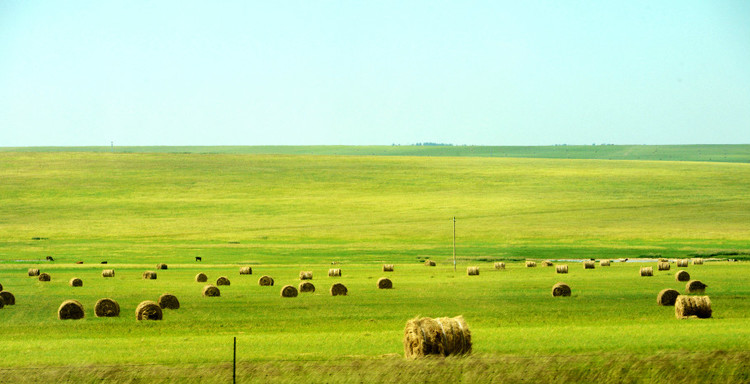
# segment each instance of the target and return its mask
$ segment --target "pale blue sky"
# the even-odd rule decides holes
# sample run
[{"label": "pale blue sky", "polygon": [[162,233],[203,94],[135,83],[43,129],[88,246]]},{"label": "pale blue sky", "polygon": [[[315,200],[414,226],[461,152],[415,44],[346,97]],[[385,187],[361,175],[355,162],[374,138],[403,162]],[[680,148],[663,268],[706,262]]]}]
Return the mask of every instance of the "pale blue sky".
[{"label": "pale blue sky", "polygon": [[374,144],[429,142],[487,145],[746,143],[750,143],[750,1],[452,1],[49,1],[20,1],[0,0],[0,146],[75,145],[161,145]]}]

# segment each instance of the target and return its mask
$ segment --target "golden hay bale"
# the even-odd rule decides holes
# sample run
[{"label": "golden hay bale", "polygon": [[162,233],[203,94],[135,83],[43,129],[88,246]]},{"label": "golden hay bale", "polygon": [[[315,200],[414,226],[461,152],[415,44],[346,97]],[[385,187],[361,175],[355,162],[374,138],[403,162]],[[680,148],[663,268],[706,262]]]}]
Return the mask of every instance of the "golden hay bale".
[{"label": "golden hay bale", "polygon": [[142,275],[142,279],[157,279],[157,273],[153,271],[144,271]]},{"label": "golden hay bale", "polygon": [[701,258],[693,258],[692,261],[693,265],[703,265],[703,259]]},{"label": "golden hay bale", "polygon": [[333,296],[343,295],[347,295],[348,294],[348,290],[343,284],[339,283],[334,283],[336,284],[333,284],[330,290],[330,294]]},{"label": "golden hay bale", "polygon": [[28,269],[28,276],[33,277],[38,276],[40,275],[40,271],[39,269],[35,269],[31,268],[32,269]]},{"label": "golden hay bale", "polygon": [[273,286],[274,284],[274,280],[272,277],[264,275],[264,276],[261,277],[258,282],[260,286]]},{"label": "golden hay bale", "polygon": [[689,293],[704,293],[705,289],[708,286],[698,280],[691,280],[693,281],[689,281],[686,285],[686,292]]},{"label": "golden hay bale", "polygon": [[4,300],[5,305],[15,305],[16,301],[15,297],[11,292],[7,291],[1,291],[0,294],[0,299]]},{"label": "golden hay bale", "polygon": [[610,266],[611,262],[610,260],[600,260],[600,266]]},{"label": "golden hay bale", "polygon": [[282,288],[281,293],[281,297],[297,297],[298,295],[298,289],[291,285],[286,285]]},{"label": "golden hay bale", "polygon": [[313,274],[312,271],[300,271],[299,275],[299,279],[302,280],[310,280],[313,278]]},{"label": "golden hay bale", "polygon": [[115,275],[115,271],[112,269],[105,269],[107,270],[102,270],[102,276],[105,277],[114,277]]},{"label": "golden hay bale", "polygon": [[659,271],[666,271],[670,270],[671,266],[669,262],[658,262],[657,266]]},{"label": "golden hay bale", "polygon": [[314,292],[315,290],[315,286],[310,282],[304,281],[306,282],[301,282],[299,285],[299,292],[303,292],[301,293],[308,292]]},{"label": "golden hay bale", "polygon": [[473,267],[468,267],[467,270],[467,275],[472,276],[480,275],[479,274],[479,268],[475,266]]},{"label": "golden hay bale", "polygon": [[230,286],[231,284],[230,280],[226,277],[224,276],[218,277],[216,285],[219,286],[224,286],[222,285]]},{"label": "golden hay bale", "polygon": [[208,285],[204,286],[202,294],[205,297],[219,297],[220,295],[220,289],[213,285]]},{"label": "golden hay bale", "polygon": [[710,318],[712,315],[711,303],[708,296],[689,296],[681,295],[677,297],[675,304],[675,314],[677,319],[683,319],[692,317],[701,318]]},{"label": "golden hay bale", "polygon": [[552,288],[552,293],[553,297],[564,296],[571,296],[571,288],[566,284],[561,282],[557,282]]},{"label": "golden hay bale", "polygon": [[682,267],[680,268],[688,267],[689,263],[689,260],[687,259],[680,259],[678,260],[677,261],[677,267]]},{"label": "golden hay bale", "polygon": [[584,261],[583,264],[584,269],[595,269],[595,261],[591,260],[586,260],[588,261]]},{"label": "golden hay bale", "polygon": [[165,270],[169,269],[168,268],[167,264],[162,263],[158,263],[160,264],[157,264],[156,269]]},{"label": "golden hay bale", "polygon": [[207,275],[204,273],[198,273],[195,277],[195,281],[198,282],[207,282]]},{"label": "golden hay bale", "polygon": [[38,280],[43,282],[47,282],[51,281],[51,277],[49,274],[45,273],[40,273],[38,276]]},{"label": "golden hay bale", "polygon": [[414,359],[430,355],[438,355],[445,356],[470,354],[472,349],[471,333],[469,328],[462,316],[452,318],[444,317],[439,318],[419,317],[407,321],[404,332],[404,349],[406,358]]},{"label": "golden hay bale", "polygon": [[65,300],[61,305],[58,310],[58,318],[61,320],[66,320],[68,319],[75,320],[84,318],[85,314],[82,304],[76,300]]},{"label": "golden hay bale", "polygon": [[329,269],[328,274],[329,277],[340,277],[342,274],[341,269],[337,268],[332,268],[334,269]]},{"label": "golden hay bale", "polygon": [[651,267],[641,267],[640,270],[640,276],[653,276],[653,268]]},{"label": "golden hay bale", "polygon": [[242,275],[251,275],[252,273],[252,268],[247,266],[243,267],[240,267],[239,270],[239,274]]},{"label": "golden hay bale", "polygon": [[97,301],[95,305],[95,313],[96,317],[118,317],[120,313],[120,307],[118,303],[114,300],[109,298],[102,298]]},{"label": "golden hay bale", "polygon": [[380,289],[391,289],[392,287],[392,281],[384,276],[377,281],[377,287]]},{"label": "golden hay bale", "polygon": [[382,268],[383,272],[393,272],[394,270],[394,264],[384,264]]},{"label": "golden hay bale", "polygon": [[79,278],[75,278],[75,277],[70,279],[69,284],[72,287],[82,287],[83,284],[81,279]]},{"label": "golden hay bale", "polygon": [[3,287],[1,283],[0,285],[0,291],[4,290],[3,289]]},{"label": "golden hay bale", "polygon": [[550,267],[554,265],[551,261],[547,260],[546,260],[542,262],[542,266],[546,267]]},{"label": "golden hay bale", "polygon": [[179,309],[180,305],[179,301],[177,297],[171,294],[165,293],[160,296],[157,302],[159,306],[163,309]]},{"label": "golden hay bale", "polygon": [[662,306],[671,306],[675,305],[675,301],[680,294],[677,290],[667,288],[659,292],[657,296],[657,303]]},{"label": "golden hay bale", "polygon": [[436,263],[434,261],[427,259],[429,260],[425,260],[424,264],[426,265],[424,266],[434,266],[432,267],[436,266]]},{"label": "golden hay bale", "polygon": [[2,298],[0,298],[0,309],[2,309],[5,305],[5,304]]},{"label": "golden hay bale", "polygon": [[526,267],[528,268],[532,267],[536,267],[536,262],[532,261],[526,261],[525,264]]},{"label": "golden hay bale", "polygon": [[161,307],[154,301],[147,300],[140,303],[135,310],[136,320],[163,320],[163,312]]},{"label": "golden hay bale", "polygon": [[494,267],[497,271],[497,269],[505,269],[505,263],[503,262],[496,262],[494,263]]},{"label": "golden hay bale", "polygon": [[676,281],[680,281],[680,282],[684,281],[688,281],[690,280],[690,276],[688,272],[683,270],[676,272],[675,277]]},{"label": "golden hay bale", "polygon": [[567,274],[568,272],[568,265],[557,265],[556,268],[556,273],[561,274]]},{"label": "golden hay bale", "polygon": [[658,262],[669,262],[669,260],[665,258],[660,258],[659,257]]}]

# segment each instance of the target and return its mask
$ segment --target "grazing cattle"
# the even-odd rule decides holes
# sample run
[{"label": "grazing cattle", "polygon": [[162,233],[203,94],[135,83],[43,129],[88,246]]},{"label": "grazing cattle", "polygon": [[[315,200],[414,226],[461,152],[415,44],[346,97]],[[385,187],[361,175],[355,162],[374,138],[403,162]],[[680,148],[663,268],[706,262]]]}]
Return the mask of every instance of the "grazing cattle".
[{"label": "grazing cattle", "polygon": [[53,257],[51,256],[46,256],[46,260],[49,261],[54,261]]},{"label": "grazing cattle", "polygon": [[195,261],[202,261],[202,258],[200,257],[195,257]]}]

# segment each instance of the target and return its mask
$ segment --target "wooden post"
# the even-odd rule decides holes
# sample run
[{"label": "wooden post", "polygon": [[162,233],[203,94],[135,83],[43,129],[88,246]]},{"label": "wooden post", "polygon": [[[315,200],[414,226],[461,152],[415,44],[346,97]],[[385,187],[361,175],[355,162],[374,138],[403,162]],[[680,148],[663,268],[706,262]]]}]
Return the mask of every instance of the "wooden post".
[{"label": "wooden post", "polygon": [[233,344],[233,384],[236,384],[236,337],[234,337]]}]

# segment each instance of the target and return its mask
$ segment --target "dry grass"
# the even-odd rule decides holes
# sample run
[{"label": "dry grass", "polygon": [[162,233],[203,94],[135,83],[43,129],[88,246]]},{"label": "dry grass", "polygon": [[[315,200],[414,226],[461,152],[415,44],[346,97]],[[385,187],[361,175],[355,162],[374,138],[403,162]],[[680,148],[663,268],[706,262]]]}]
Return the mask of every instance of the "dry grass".
[{"label": "dry grass", "polygon": [[677,290],[667,288],[659,292],[657,296],[657,303],[662,306],[671,306],[675,305],[675,301],[680,294]]},{"label": "dry grass", "polygon": [[226,277],[224,276],[222,276],[218,278],[216,284],[218,286],[230,286],[231,284],[230,280]]},{"label": "dry grass", "polygon": [[339,283],[334,283],[330,289],[330,294],[333,296],[346,295],[348,294],[348,290],[343,284]]},{"label": "dry grass", "polygon": [[205,297],[220,297],[220,289],[215,286],[210,284],[203,287],[202,294]]},{"label": "dry grass", "polygon": [[65,300],[61,305],[58,310],[58,319],[63,320],[69,320],[67,319],[75,320],[84,318],[85,314],[83,306],[79,301],[75,300]]},{"label": "dry grass", "polygon": [[244,266],[239,268],[239,274],[242,275],[251,275],[252,273],[252,268],[248,266]]},{"label": "dry grass", "polygon": [[180,303],[177,297],[171,294],[166,293],[161,295],[158,299],[157,304],[163,309],[170,309],[175,310],[180,308]]},{"label": "dry grass", "polygon": [[414,359],[432,355],[445,356],[470,354],[472,349],[471,333],[469,328],[462,316],[452,318],[444,317],[439,318],[419,317],[409,320],[406,324],[404,332],[404,350],[406,358]]},{"label": "dry grass", "polygon": [[154,301],[147,300],[140,303],[137,307],[135,311],[136,320],[140,321],[145,320],[163,320],[163,315],[162,308]]},{"label": "dry grass", "polygon": [[690,280],[686,285],[686,292],[689,293],[704,293],[706,288],[707,288],[707,285],[698,280]]},{"label": "dry grass", "polygon": [[471,267],[467,267],[467,275],[472,276],[478,276],[479,274],[479,268],[475,266]]},{"label": "dry grass", "polygon": [[302,280],[312,280],[313,278],[313,272],[311,271],[300,271],[299,274],[299,279]]},{"label": "dry grass", "polygon": [[394,270],[394,264],[384,264],[382,268],[383,272],[393,272]]},{"label": "dry grass", "polygon": [[109,298],[102,298],[97,301],[94,309],[96,317],[118,317],[120,313],[120,307],[118,303],[114,300]]},{"label": "dry grass", "polygon": [[82,287],[83,285],[82,279],[74,277],[69,280],[69,285],[72,287]]},{"label": "dry grass", "polygon": [[274,280],[272,277],[265,275],[259,279],[258,284],[261,286],[273,286],[274,284]]},{"label": "dry grass", "polygon": [[291,285],[285,285],[281,290],[281,297],[297,297],[298,295],[298,289]]},{"label": "dry grass", "polygon": [[677,297],[675,304],[675,314],[677,319],[694,318],[708,318],[712,317],[711,301],[708,296],[689,296],[681,295]]},{"label": "dry grass", "polygon": [[391,280],[385,277],[381,277],[377,282],[377,287],[380,289],[390,289],[393,287],[392,282]]},{"label": "dry grass", "polygon": [[670,270],[671,266],[669,262],[661,262],[661,261],[657,263],[657,267],[659,271],[666,271]]},{"label": "dry grass", "polygon": [[306,281],[299,283],[299,292],[303,293],[310,292],[310,293],[315,292],[315,286],[310,282]]},{"label": "dry grass", "polygon": [[115,275],[115,271],[112,269],[105,269],[107,270],[102,270],[102,277],[114,277]]},{"label": "dry grass", "polygon": [[568,265],[557,265],[556,268],[556,273],[561,274],[567,274],[568,272]]},{"label": "dry grass", "polygon": [[571,296],[571,287],[566,284],[561,282],[557,282],[552,288],[552,297],[567,296]]},{"label": "dry grass", "polygon": [[329,269],[328,274],[329,277],[340,277],[342,274],[341,269],[337,268],[331,268],[333,269]]},{"label": "dry grass", "polygon": [[206,274],[201,272],[202,273],[198,273],[195,277],[195,281],[198,282],[207,282],[207,278],[208,279]]},{"label": "dry grass", "polygon": [[144,271],[142,275],[142,279],[149,279],[153,280],[157,279],[157,273],[153,271]]},{"label": "dry grass", "polygon": [[640,270],[640,276],[645,277],[649,276],[653,276],[653,268],[651,267],[641,267]]},{"label": "dry grass", "polygon": [[682,282],[684,281],[688,281],[690,280],[690,276],[688,272],[683,270],[676,272],[675,277],[676,281]]}]

